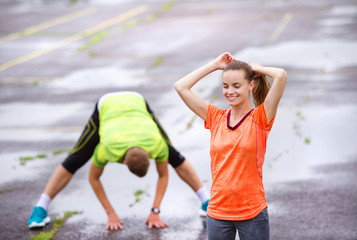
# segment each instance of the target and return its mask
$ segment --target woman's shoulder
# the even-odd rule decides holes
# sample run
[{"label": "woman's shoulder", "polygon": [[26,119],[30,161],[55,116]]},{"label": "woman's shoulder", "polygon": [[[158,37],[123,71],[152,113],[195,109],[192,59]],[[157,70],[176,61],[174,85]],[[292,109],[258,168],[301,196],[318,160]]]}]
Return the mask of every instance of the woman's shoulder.
[{"label": "woman's shoulder", "polygon": [[208,112],[218,116],[221,115],[221,116],[226,115],[229,111],[231,109],[223,109],[215,105],[211,104],[209,104],[208,111]]}]

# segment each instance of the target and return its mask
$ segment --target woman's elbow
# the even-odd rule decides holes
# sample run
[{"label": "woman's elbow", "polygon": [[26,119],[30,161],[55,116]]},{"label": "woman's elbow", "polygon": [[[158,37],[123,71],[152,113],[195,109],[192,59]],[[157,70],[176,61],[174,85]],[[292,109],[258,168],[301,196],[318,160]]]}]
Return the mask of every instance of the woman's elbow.
[{"label": "woman's elbow", "polygon": [[178,80],[174,85],[175,89],[177,92],[181,92],[182,91],[182,87],[180,83],[179,82]]},{"label": "woman's elbow", "polygon": [[287,73],[286,70],[282,69],[281,68],[278,74],[277,78],[282,80],[285,81],[286,81],[287,77]]}]

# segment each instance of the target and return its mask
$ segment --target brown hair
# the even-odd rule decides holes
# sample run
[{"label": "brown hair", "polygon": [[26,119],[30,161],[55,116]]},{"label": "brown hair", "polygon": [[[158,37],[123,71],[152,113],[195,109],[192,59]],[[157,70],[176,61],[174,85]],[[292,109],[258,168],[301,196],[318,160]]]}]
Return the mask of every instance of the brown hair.
[{"label": "brown hair", "polygon": [[254,80],[255,81],[255,85],[252,92],[254,103],[257,108],[260,105],[264,102],[266,96],[270,89],[270,83],[267,77],[266,76],[261,74],[258,78],[254,78],[254,73],[249,65],[242,61],[236,60],[231,62],[227,65],[223,71],[223,73],[227,71],[243,70],[245,73],[245,78],[249,83]]},{"label": "brown hair", "polygon": [[128,167],[131,172],[139,177],[141,177],[145,176],[148,170],[150,164],[148,155],[147,154],[144,150],[139,147],[132,147],[127,150],[125,156],[125,160]]}]

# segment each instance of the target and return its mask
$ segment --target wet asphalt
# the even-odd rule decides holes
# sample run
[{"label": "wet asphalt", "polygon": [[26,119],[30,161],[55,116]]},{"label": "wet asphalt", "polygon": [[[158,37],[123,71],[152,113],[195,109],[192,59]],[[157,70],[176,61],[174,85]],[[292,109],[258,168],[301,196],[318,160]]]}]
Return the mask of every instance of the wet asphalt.
[{"label": "wet asphalt", "polygon": [[[281,1],[98,1],[12,1],[0,0],[0,181],[0,239],[24,239],[52,229],[52,223],[40,230],[29,230],[26,225],[30,213],[52,172],[63,159],[66,153],[55,155],[54,150],[69,149],[74,145],[98,98],[107,92],[129,90],[140,92],[146,97],[175,144],[190,161],[208,190],[211,184],[209,166],[209,136],[203,129],[203,125],[183,105],[173,90],[173,85],[176,80],[223,52],[228,51],[245,60],[284,67],[288,72],[288,82],[269,141],[264,171],[264,180],[270,216],[271,239],[357,239],[357,153],[354,141],[357,130],[357,101],[356,62],[357,44],[356,40],[357,4],[353,0]],[[197,213],[199,202],[190,189],[170,169],[170,182],[163,203],[162,219],[171,225],[165,229],[148,229],[144,223],[151,205],[156,179],[155,171],[151,168],[148,176],[141,180],[134,178],[121,166],[112,166],[103,181],[125,226],[123,231],[105,231],[106,218],[87,181],[88,164],[75,175],[69,185],[54,200],[48,212],[52,219],[61,216],[64,211],[81,210],[82,214],[72,216],[55,235],[54,239],[207,239],[207,234]],[[207,100],[225,108],[225,102],[220,95],[219,75],[210,78],[195,90]],[[133,192],[140,188],[149,192],[132,208]],[[45,158],[36,158],[20,165],[20,157],[33,156],[45,153]],[[110,184],[118,176],[128,179],[127,183]]]}]

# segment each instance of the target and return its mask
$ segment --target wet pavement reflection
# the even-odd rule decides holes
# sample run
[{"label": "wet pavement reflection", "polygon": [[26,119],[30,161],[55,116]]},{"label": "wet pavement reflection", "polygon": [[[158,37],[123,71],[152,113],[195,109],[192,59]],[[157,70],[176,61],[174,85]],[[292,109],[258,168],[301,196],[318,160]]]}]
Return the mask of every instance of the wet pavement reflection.
[{"label": "wet pavement reflection", "polygon": [[[356,186],[350,183],[356,179],[351,170],[356,169],[357,149],[354,143],[357,126],[357,70],[356,16],[357,7],[354,1],[228,1],[105,1],[63,1],[0,1],[0,51],[0,239],[26,239],[39,231],[27,229],[26,223],[32,209],[54,169],[61,163],[75,143],[88,119],[98,98],[107,92],[129,90],[140,92],[148,101],[177,149],[189,160],[208,190],[211,185],[209,147],[210,132],[204,128],[203,121],[191,113],[173,89],[174,82],[197,67],[209,61],[221,52],[230,51],[238,58],[250,63],[257,62],[267,65],[284,67],[288,72],[288,81],[268,143],[263,173],[271,220],[272,239],[334,239],[339,234],[347,239],[356,239],[357,213],[336,205],[354,206]],[[76,173],[71,183],[52,201],[49,211],[50,218],[58,217],[65,211],[83,211],[68,220],[53,239],[207,239],[207,233],[198,215],[200,203],[194,192],[180,179],[171,167],[169,183],[161,208],[161,218],[171,226],[165,229],[148,229],[144,223],[149,213],[156,187],[157,174],[153,163],[144,179],[135,177],[122,164],[111,164],[105,169],[102,180],[109,198],[125,226],[124,231],[106,231],[106,215],[88,183],[89,163]],[[217,72],[206,77],[193,89],[204,99],[223,108],[227,107],[221,93],[221,73]],[[104,30],[53,49],[53,44],[101,23]],[[146,11],[104,29],[103,22],[143,5]],[[46,28],[25,36],[23,30],[65,15],[61,24],[54,23]],[[338,220],[342,230],[332,230],[334,217]],[[18,31],[16,39],[10,40],[8,35]],[[74,19],[68,19],[68,13],[78,13]],[[137,203],[135,194],[138,190],[142,193]],[[309,224],[321,231],[306,229]],[[323,224],[321,219],[327,219],[329,223]],[[289,231],[289,225],[298,227]],[[290,211],[296,214],[288,218]],[[52,223],[45,230],[51,229]]]}]

